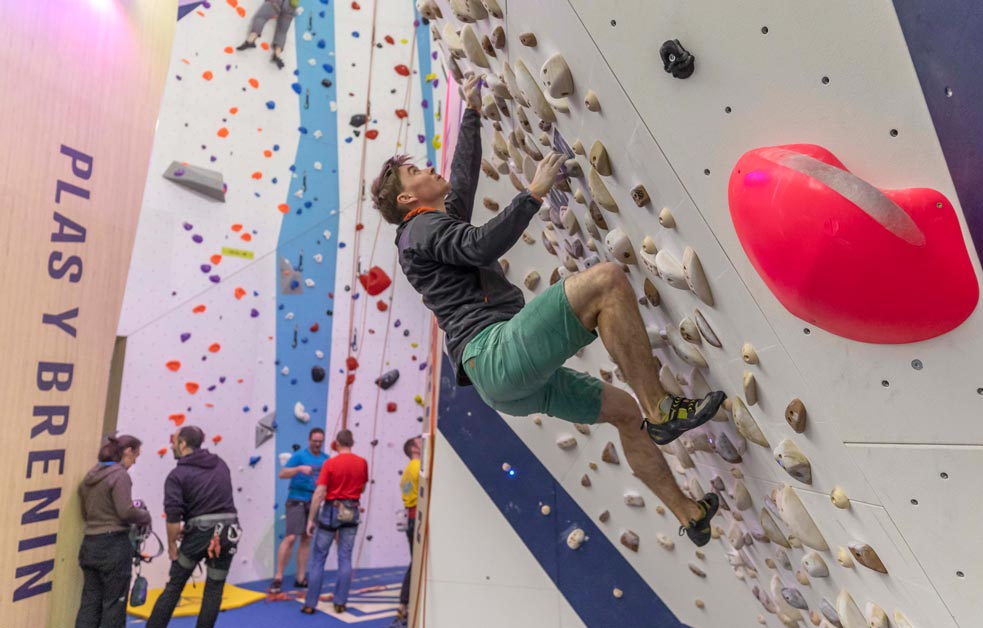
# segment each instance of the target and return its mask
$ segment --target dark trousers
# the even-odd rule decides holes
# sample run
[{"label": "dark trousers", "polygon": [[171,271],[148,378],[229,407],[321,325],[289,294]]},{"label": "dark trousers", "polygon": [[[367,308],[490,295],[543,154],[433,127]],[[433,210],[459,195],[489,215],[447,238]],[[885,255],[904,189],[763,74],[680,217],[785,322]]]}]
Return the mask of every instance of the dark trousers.
[{"label": "dark trousers", "polygon": [[409,545],[411,561],[408,567],[403,580],[399,599],[399,603],[403,605],[408,605],[409,603],[411,581],[412,561],[414,543],[415,525],[415,517],[408,520],[408,528],[406,532]]},{"label": "dark trousers", "polygon": [[132,567],[133,549],[126,531],[114,533],[98,535],[86,535],[82,542],[79,554],[79,563],[83,573],[84,579],[80,606],[75,624],[75,628],[124,628],[126,620],[126,605]]},{"label": "dark trousers", "polygon": [[236,547],[236,543],[228,540],[228,526],[221,535],[221,552],[217,558],[208,558],[208,547],[214,533],[213,527],[203,530],[193,528],[185,531],[180,547],[178,560],[172,561],[168,581],[147,622],[146,628],[165,628],[170,620],[186,583],[200,561],[206,560],[206,577],[201,606],[196,624],[196,628],[212,628],[215,624],[220,608],[225,581]]}]

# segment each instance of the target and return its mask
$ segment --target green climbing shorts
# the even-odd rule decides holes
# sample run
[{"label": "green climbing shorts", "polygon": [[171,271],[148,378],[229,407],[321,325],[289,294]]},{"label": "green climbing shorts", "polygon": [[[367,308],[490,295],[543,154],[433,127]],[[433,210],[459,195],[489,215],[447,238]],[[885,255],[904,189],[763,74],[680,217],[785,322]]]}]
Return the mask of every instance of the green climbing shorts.
[{"label": "green climbing shorts", "polygon": [[596,339],[597,333],[584,328],[571,307],[565,293],[563,281],[559,281],[529,303],[512,319],[490,325],[484,329],[468,343],[463,354],[464,369],[482,399],[492,408],[509,415],[524,416],[540,412],[555,417],[577,423],[593,424],[600,416],[603,383],[594,377],[562,366],[576,352]]}]

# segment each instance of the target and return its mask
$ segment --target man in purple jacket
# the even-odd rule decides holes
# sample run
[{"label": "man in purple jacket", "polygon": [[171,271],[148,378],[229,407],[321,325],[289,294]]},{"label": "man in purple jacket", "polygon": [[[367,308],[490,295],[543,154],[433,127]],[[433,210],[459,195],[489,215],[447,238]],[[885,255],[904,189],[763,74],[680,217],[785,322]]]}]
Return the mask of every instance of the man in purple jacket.
[{"label": "man in purple jacket", "polygon": [[[372,186],[373,202],[386,221],[397,226],[396,244],[402,269],[442,328],[459,385],[474,385],[482,399],[496,410],[516,416],[540,412],[576,423],[610,423],[618,429],[623,449],[632,469],[678,518],[683,532],[699,547],[711,540],[711,520],[720,504],[717,496],[710,492],[697,502],[683,495],[659,447],[713,418],[726,396],[719,390],[698,401],[666,394],[658,380],[658,367],[636,303],[636,296],[620,264],[601,263],[558,282],[526,305],[522,292],[507,279],[497,260],[516,243],[552,187],[565,156],[554,152],[540,160],[533,178],[505,209],[480,227],[470,224],[481,162],[480,78],[470,75],[463,88],[467,104],[448,182],[431,168],[419,169],[406,154],[388,159]],[[562,365],[579,350],[599,336],[639,400],[625,391]]]},{"label": "man in purple jacket", "polygon": [[165,628],[170,620],[186,582],[199,562],[206,560],[206,579],[201,607],[196,624],[197,628],[213,628],[219,612],[224,586],[240,534],[229,468],[221,458],[201,448],[205,433],[198,427],[184,426],[172,438],[172,450],[177,462],[176,468],[170,472],[165,482],[164,510],[166,515],[169,557],[172,561],[167,585],[155,605],[146,628]]}]

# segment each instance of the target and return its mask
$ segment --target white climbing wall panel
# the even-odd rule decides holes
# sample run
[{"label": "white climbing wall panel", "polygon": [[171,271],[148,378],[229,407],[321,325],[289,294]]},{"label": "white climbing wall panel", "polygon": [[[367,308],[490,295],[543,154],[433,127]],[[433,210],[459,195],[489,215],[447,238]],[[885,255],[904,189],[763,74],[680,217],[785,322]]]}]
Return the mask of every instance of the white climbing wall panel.
[{"label": "white climbing wall panel", "polygon": [[[931,187],[953,200],[967,244],[971,240],[891,1],[805,5],[777,2],[571,1],[508,2],[506,19],[487,18],[470,25],[480,38],[504,26],[508,41],[479,73],[502,74],[506,60],[514,69],[520,58],[538,79],[540,66],[555,53],[562,54],[573,75],[574,90],[567,102],[554,103],[555,129],[570,146],[578,139],[587,150],[598,140],[606,147],[614,174],[601,178],[621,211],[598,210],[610,229],[622,228],[637,255],[645,236],[680,261],[689,246],[699,255],[713,294],[713,305],[702,303],[692,291],[676,289],[640,264],[629,266],[629,277],[641,297],[646,278],[659,289],[661,306],[641,305],[645,324],[663,330],[700,309],[722,343],[718,349],[704,340],[697,346],[709,365],[701,373],[711,387],[743,399],[745,372],[754,375],[759,400],[749,408],[771,447],[743,440],[731,422],[713,422],[701,430],[712,442],[723,432],[737,445],[744,461],[728,464],[697,433],[681,440],[696,466],[689,468],[670,456],[682,485],[722,483],[731,508],[714,519],[722,535],[705,549],[705,581],[690,576],[693,547],[679,540],[671,553],[656,543],[656,532],[675,537],[675,519],[656,514],[657,501],[626,468],[600,463],[600,451],[616,433],[603,425],[586,437],[561,421],[507,418],[509,424],[589,514],[612,513],[602,529],[682,621],[694,627],[783,625],[754,598],[753,586],[771,595],[772,575],[800,591],[810,611],[819,613],[822,598],[834,604],[840,589],[847,589],[862,609],[871,601],[891,615],[898,609],[917,627],[972,626],[980,614],[973,587],[983,563],[973,541],[972,482],[983,469],[983,458],[976,447],[945,447],[980,442],[980,369],[983,341],[979,311],[944,337],[908,345],[871,345],[848,340],[810,326],[787,311],[759,278],[737,238],[728,208],[727,181],[737,159],[750,149],[778,144],[815,143],[832,150],[854,174],[881,188]],[[822,554],[831,574],[797,584],[795,571],[808,548],[789,547],[790,571],[781,566],[776,544],[757,541],[742,551],[747,566],[737,575],[726,557],[735,553],[725,533],[733,526],[759,534],[758,512],[767,507],[786,535],[791,533],[769,497],[785,483],[792,486],[831,548]],[[535,243],[519,242],[507,255],[509,277],[518,287],[533,269],[543,278],[526,300],[543,291],[564,256],[562,242],[580,239],[587,249],[576,263],[581,270],[588,255],[587,206],[570,195],[568,203],[578,218],[580,236],[535,217],[527,230]],[[677,37],[696,57],[696,73],[687,80],[676,80],[662,70],[658,47]],[[812,484],[793,479],[775,462],[771,450],[788,438],[811,462]],[[448,54],[445,28],[462,29],[448,1],[439,0],[443,16],[433,21],[445,62],[466,72],[476,66],[463,50]],[[480,205],[486,196],[504,207],[516,192],[505,169],[497,181],[483,175],[477,196],[476,223],[494,215]],[[854,560],[851,569],[837,564],[837,550],[853,543],[868,544],[890,572],[882,575]],[[567,365],[597,375],[615,367],[599,341]],[[695,371],[661,341],[655,351],[688,392]],[[803,434],[794,433],[784,416],[791,399],[801,398],[809,414]],[[735,468],[750,491],[752,506],[735,522]],[[513,146],[509,165],[521,184],[532,165],[521,146]],[[509,98],[500,123],[506,142],[518,124],[519,103]],[[522,107],[532,126],[525,139],[545,154],[533,107]],[[642,537],[638,554],[625,549],[617,540],[627,527]],[[570,178],[569,185],[589,198],[586,155],[576,156],[586,176]],[[492,119],[483,125],[485,159],[495,165]],[[839,486],[853,502],[848,510],[834,507],[828,495]],[[632,201],[630,190],[642,183],[652,200],[640,209]],[[626,491],[645,495],[645,509],[628,508],[621,500]],[[547,228],[559,242],[556,258],[541,243]],[[600,111],[589,111],[583,100],[589,88],[597,94]],[[562,451],[555,442],[570,435],[580,443],[576,450]],[[658,216],[664,207],[674,216],[675,228],[660,227]],[[757,363],[741,360],[745,342],[756,349]],[[602,228],[594,246],[601,261],[607,258]],[[535,47],[520,42],[523,33],[535,33]],[[696,596],[707,602],[705,610],[694,607]],[[593,486],[580,486],[586,472]],[[979,259],[969,254],[978,276]]]}]

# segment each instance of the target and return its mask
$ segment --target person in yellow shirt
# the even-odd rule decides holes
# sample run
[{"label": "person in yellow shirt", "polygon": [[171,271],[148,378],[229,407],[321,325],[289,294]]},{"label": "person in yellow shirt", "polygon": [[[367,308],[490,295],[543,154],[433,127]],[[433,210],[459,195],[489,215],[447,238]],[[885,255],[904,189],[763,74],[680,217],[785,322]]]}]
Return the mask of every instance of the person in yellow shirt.
[{"label": "person in yellow shirt", "polygon": [[421,437],[415,437],[407,440],[404,444],[404,452],[410,460],[403,472],[400,483],[402,497],[407,513],[408,526],[406,531],[410,549],[411,561],[404,577],[400,593],[399,606],[397,617],[401,620],[406,619],[409,600],[416,515],[416,510],[419,488],[420,459],[421,455]]}]

